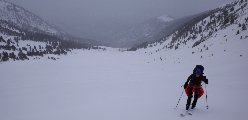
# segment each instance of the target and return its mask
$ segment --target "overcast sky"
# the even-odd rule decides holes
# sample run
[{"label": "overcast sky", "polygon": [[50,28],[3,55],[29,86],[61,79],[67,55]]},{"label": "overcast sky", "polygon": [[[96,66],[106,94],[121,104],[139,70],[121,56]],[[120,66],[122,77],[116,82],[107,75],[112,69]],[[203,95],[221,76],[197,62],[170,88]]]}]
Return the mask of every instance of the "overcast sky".
[{"label": "overcast sky", "polygon": [[110,32],[119,30],[131,25],[133,25],[144,21],[152,17],[167,14],[175,18],[177,18],[198,13],[215,8],[221,5],[229,2],[234,0],[7,0],[13,2],[36,14],[49,22],[62,28],[69,33],[83,37],[95,39],[107,39]]}]

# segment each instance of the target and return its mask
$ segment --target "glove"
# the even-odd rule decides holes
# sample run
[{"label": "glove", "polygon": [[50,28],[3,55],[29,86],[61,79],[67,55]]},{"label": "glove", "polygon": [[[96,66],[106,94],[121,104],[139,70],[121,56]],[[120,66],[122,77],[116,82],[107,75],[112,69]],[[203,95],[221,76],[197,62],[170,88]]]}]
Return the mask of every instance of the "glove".
[{"label": "glove", "polygon": [[208,84],[208,80],[205,75],[204,77],[203,75],[203,80],[205,84]]},{"label": "glove", "polygon": [[184,85],[184,90],[188,85],[186,82]]},{"label": "glove", "polygon": [[208,79],[205,79],[205,83],[208,84]]}]

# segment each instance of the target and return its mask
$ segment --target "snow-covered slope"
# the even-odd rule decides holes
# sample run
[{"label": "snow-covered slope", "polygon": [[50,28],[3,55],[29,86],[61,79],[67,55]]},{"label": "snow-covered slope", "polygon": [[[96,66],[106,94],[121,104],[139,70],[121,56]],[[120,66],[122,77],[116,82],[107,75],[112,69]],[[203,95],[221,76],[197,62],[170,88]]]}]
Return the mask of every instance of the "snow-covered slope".
[{"label": "snow-covered slope", "polygon": [[[58,61],[50,61],[43,59],[34,61],[10,62],[0,63],[0,71],[1,75],[0,84],[0,119],[15,120],[66,120],[70,119],[105,120],[177,120],[185,119],[198,120],[231,120],[235,119],[240,120],[246,119],[248,113],[247,108],[248,108],[246,92],[248,83],[246,77],[248,68],[247,39],[236,39],[226,43],[223,41],[216,41],[211,49],[214,53],[214,56],[208,58],[207,54],[201,59],[198,53],[193,55],[189,49],[179,49],[176,51],[162,52],[153,56],[148,56],[141,51],[131,52],[119,52],[114,50],[110,51],[101,52],[93,50],[84,50],[74,51],[75,54],[71,54],[67,56],[62,56]],[[205,74],[209,80],[207,87],[209,109],[206,109],[205,95],[199,99],[197,106],[192,116],[188,116],[182,118],[178,115],[184,111],[186,102],[186,97],[184,93],[177,109],[173,109],[176,105],[182,90],[181,86],[192,72],[193,69],[196,64],[202,64],[205,68]],[[159,59],[162,54],[166,56],[165,62]]]},{"label": "snow-covered slope", "polygon": [[[186,22],[176,27],[170,26],[170,29],[174,29],[174,30],[168,33],[166,29],[159,34],[155,38],[157,42],[157,43],[154,44],[161,44],[165,42],[166,40],[167,45],[164,45],[164,48],[169,49],[177,49],[180,47],[182,47],[191,42],[193,42],[192,46],[190,47],[194,47],[209,39],[210,38],[214,37],[214,34],[219,31],[225,29],[230,26],[232,25],[236,25],[236,26],[241,29],[234,31],[233,29],[233,33],[238,34],[241,32],[246,31],[247,27],[247,1],[243,0],[239,0],[241,1],[236,1],[229,4],[227,4],[213,10],[207,11],[194,16],[190,16],[193,18],[187,20]],[[135,50],[138,48],[144,48],[148,46],[152,46],[154,45],[149,45],[144,43],[132,48],[131,50]]]},{"label": "snow-covered slope", "polygon": [[[164,38],[159,42],[153,43],[155,44],[150,44],[145,48],[138,50],[150,55],[160,55],[159,59],[166,60],[164,59],[170,58],[168,54],[170,53],[174,54],[175,52],[179,54],[182,50],[184,55],[186,54],[189,56],[198,56],[201,58],[214,56],[216,52],[220,50],[228,53],[233,49],[240,49],[237,47],[245,47],[246,43],[235,47],[238,43],[238,41],[242,41],[246,42],[248,36],[248,32],[247,28],[248,24],[248,10],[247,1],[238,1],[228,5],[223,8],[227,11],[226,17],[224,16],[225,10],[218,11],[211,15],[201,20],[196,20],[200,22],[192,22],[191,24],[187,23],[184,27],[177,31],[173,34]],[[219,48],[218,44],[222,44],[222,46],[234,45],[230,51],[227,50],[227,48],[223,48],[223,51]],[[183,61],[180,56],[176,61]],[[242,55],[243,51],[242,53],[236,53]]]},{"label": "snow-covered slope", "polygon": [[173,18],[167,15],[163,15],[156,18],[164,22],[169,22],[175,20]]},{"label": "snow-covered slope", "polygon": [[11,22],[19,27],[23,29],[26,29],[31,31],[35,31],[44,32],[52,34],[59,34],[59,30],[58,30],[54,27],[50,25],[43,20],[41,18],[30,12],[21,7],[9,2],[4,0],[0,0],[0,18],[1,20],[5,20],[9,22]]},{"label": "snow-covered slope", "polygon": [[[40,18],[32,13],[28,11],[23,8],[11,3],[4,0],[0,0],[0,62],[4,61],[13,60],[39,59],[42,57],[49,55],[55,56],[65,54],[73,49],[88,49],[92,48],[93,40],[86,39],[73,37],[64,33],[60,32],[48,24]],[[94,47],[93,49],[98,49],[98,47]],[[54,57],[51,59],[55,59]],[[50,58],[52,57],[47,57]]]},{"label": "snow-covered slope", "polygon": [[[72,38],[73,37],[65,38],[49,34],[36,32],[32,32],[24,30],[9,22],[8,21],[0,20],[0,62],[12,60],[11,61],[19,60],[38,59],[42,57],[46,57],[47,55],[52,56],[57,56],[63,54],[67,54],[67,52],[69,52],[73,49],[89,49],[93,46],[89,43],[85,43],[82,41],[78,41]],[[98,47],[94,47],[93,49],[98,49]],[[48,57],[49,59],[52,57]],[[54,57],[52,58],[55,59]]]}]

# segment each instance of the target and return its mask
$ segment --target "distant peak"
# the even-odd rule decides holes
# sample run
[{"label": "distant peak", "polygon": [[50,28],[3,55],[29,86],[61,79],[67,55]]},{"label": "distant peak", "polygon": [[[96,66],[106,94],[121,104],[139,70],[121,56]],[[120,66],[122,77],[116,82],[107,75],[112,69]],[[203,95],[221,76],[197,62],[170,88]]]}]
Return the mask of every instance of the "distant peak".
[{"label": "distant peak", "polygon": [[164,22],[169,22],[174,20],[175,19],[168,15],[162,15],[156,18]]}]

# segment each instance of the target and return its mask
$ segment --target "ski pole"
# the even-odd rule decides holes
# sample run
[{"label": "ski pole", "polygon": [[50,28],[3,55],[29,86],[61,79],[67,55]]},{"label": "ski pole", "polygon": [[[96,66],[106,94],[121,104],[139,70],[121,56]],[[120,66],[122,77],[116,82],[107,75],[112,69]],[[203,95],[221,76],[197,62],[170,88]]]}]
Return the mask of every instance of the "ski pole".
[{"label": "ski pole", "polygon": [[[183,89],[179,99],[177,104],[175,108],[173,109],[177,109],[177,107],[181,99],[184,92],[184,89]],[[182,87],[182,86],[181,85],[181,87]]]},{"label": "ski pole", "polygon": [[206,104],[206,109],[208,109],[208,105],[207,96],[207,88],[205,83],[206,96],[206,102],[207,106]]}]

